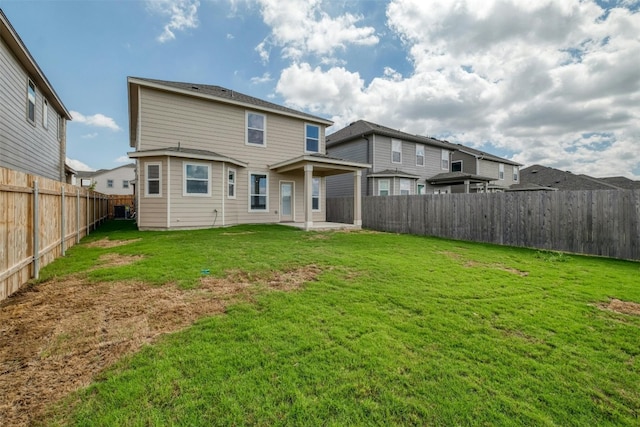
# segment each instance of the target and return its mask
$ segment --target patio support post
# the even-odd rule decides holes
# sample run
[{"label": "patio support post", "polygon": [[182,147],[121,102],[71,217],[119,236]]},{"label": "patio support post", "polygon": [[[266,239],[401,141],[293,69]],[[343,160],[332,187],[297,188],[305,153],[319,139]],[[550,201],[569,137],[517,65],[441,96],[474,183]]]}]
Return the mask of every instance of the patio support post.
[{"label": "patio support post", "polygon": [[353,224],[358,227],[362,227],[362,178],[362,170],[358,170],[354,172],[354,219]]},{"label": "patio support post", "polygon": [[313,225],[312,212],[312,192],[313,170],[313,165],[308,164],[304,166],[305,177],[304,182],[304,198],[305,230],[310,230]]},{"label": "patio support post", "polygon": [[469,181],[468,179],[464,181],[465,193],[466,194],[468,194],[470,191],[470,179]]},{"label": "patio support post", "polygon": [[484,192],[487,193],[488,193],[489,184],[490,183],[486,182],[484,184]]}]

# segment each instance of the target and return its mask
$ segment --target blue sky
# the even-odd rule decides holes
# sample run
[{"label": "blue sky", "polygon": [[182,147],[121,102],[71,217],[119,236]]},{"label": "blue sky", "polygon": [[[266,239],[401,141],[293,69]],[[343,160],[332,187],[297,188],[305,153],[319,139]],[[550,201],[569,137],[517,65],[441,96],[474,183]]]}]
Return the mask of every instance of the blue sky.
[{"label": "blue sky", "polygon": [[74,118],[68,125],[67,152],[70,164],[79,169],[113,168],[129,161],[126,76],[133,76],[218,85],[334,120],[333,131],[362,118],[411,133],[427,135],[472,146],[529,165],[536,163],[595,176],[622,175],[640,180],[640,0],[599,1],[557,0],[459,0],[453,1],[409,0],[285,0],[0,0],[0,5]]}]

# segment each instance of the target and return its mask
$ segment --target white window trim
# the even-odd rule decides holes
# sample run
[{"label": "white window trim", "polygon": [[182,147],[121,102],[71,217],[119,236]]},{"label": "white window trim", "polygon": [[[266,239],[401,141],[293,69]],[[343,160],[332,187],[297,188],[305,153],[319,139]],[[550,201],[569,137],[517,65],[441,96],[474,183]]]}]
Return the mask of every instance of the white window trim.
[{"label": "white window trim", "polygon": [[403,187],[403,183],[408,185],[406,189],[403,190],[406,190],[408,192],[407,195],[411,195],[412,194],[411,189],[411,180],[407,178],[400,178],[399,183],[399,194],[402,195]]},{"label": "white window trim", "polygon": [[[26,113],[26,117],[28,122],[35,126],[36,122],[37,88],[34,82],[30,79],[28,79],[27,88],[27,98]],[[29,96],[31,86],[33,86],[33,90],[34,94],[33,98],[33,120],[29,116],[29,106],[31,102]]]},{"label": "white window trim", "polygon": [[127,188],[128,190],[129,186],[129,180],[123,180],[122,182],[122,186],[123,188]]},{"label": "white window trim", "polygon": [[[304,148],[304,152],[307,153],[320,153],[321,151],[320,143],[321,137],[321,131],[320,126],[310,123],[305,123],[305,133]],[[308,137],[307,132],[307,128],[308,126],[312,126],[317,128],[318,130],[318,137],[317,141],[318,149],[317,151],[311,151],[307,149],[307,141]]]},{"label": "white window trim", "polygon": [[45,99],[43,99],[43,111],[42,124],[44,129],[48,129],[48,101]]},{"label": "white window trim", "polygon": [[453,171],[453,164],[456,163],[460,163],[460,172],[464,171],[463,170],[463,160],[454,160],[456,161],[451,161],[451,171]]},{"label": "white window trim", "polygon": [[[321,199],[322,191],[322,178],[320,177],[312,177],[312,180],[318,179],[318,197],[317,195],[318,201],[318,207],[319,208],[315,209],[312,208],[312,212],[321,212],[322,210],[322,203],[321,205],[322,197]],[[313,192],[313,184],[312,187],[312,207],[313,205],[313,197],[314,199]]]},{"label": "white window trim", "polygon": [[112,179],[107,179],[106,186],[108,188],[113,188],[114,182],[114,180]]},{"label": "white window trim", "polygon": [[[228,168],[226,176],[227,182],[226,190],[228,199],[236,199],[237,193],[237,174],[236,169],[232,168]],[[233,173],[233,186],[234,190],[233,192],[233,196],[229,195],[229,184],[230,186],[229,175],[231,173]]]},{"label": "white window trim", "polygon": [[[426,184],[423,184],[417,183],[416,194],[418,195],[422,195],[426,194]],[[423,191],[422,192],[420,191],[421,187]]]},{"label": "white window trim", "polygon": [[381,185],[379,185],[383,182],[385,182],[387,183],[387,187],[388,195],[392,195],[391,186],[391,180],[389,179],[379,179],[378,182],[377,190],[377,194],[378,196],[382,196],[381,191]]},{"label": "white window trim", "polygon": [[[391,142],[391,162],[395,164],[402,164],[402,141],[400,140],[392,139]],[[396,162],[396,161],[393,160],[393,156],[395,152],[399,152],[400,156],[400,160]],[[399,151],[395,150],[394,149],[394,143],[396,143],[400,145],[400,149]]]},{"label": "white window trim", "polygon": [[[151,198],[158,197],[158,198],[162,197],[162,166],[161,162],[146,162],[145,165],[145,197],[149,197]],[[159,190],[158,194],[149,194],[149,166],[158,166],[158,174]]]},{"label": "white window trim", "polygon": [[[248,111],[248,109],[245,113],[245,145],[256,147],[260,147],[265,148],[267,145],[267,115],[253,111]],[[249,120],[248,118],[250,114],[262,116],[263,118],[263,144],[258,144],[249,142]]]},{"label": "white window trim", "polygon": [[[253,213],[269,213],[269,173],[267,172],[254,171],[254,172],[250,171],[248,174],[248,212]],[[266,192],[265,196],[266,198],[265,209],[252,209],[251,204],[251,198],[254,196],[252,192],[252,175],[261,175],[266,176]]]},{"label": "white window trim", "polygon": [[[207,163],[199,162],[187,161],[183,161],[183,197],[211,197],[211,164]],[[187,165],[196,166],[203,166],[207,168],[207,180],[206,178],[207,186],[207,193],[191,193],[187,192]],[[191,180],[204,181],[203,179],[193,179]]]},{"label": "white window trim", "polygon": [[450,168],[450,161],[449,156],[450,154],[448,150],[443,149],[441,152],[441,169],[443,170],[447,170],[447,172]]},{"label": "white window trim", "polygon": [[519,180],[519,167],[517,166],[513,166],[513,180],[514,182],[518,182]]},{"label": "white window trim", "polygon": [[[426,162],[425,159],[425,146],[422,144],[416,144],[416,166],[420,167],[424,167]],[[418,162],[418,158],[421,157],[422,157],[422,164],[419,164]],[[422,152],[422,154],[420,157],[418,153],[420,148]]]},{"label": "white window trim", "polygon": [[500,180],[504,180],[504,164],[500,163],[499,166],[499,170],[498,179]]}]

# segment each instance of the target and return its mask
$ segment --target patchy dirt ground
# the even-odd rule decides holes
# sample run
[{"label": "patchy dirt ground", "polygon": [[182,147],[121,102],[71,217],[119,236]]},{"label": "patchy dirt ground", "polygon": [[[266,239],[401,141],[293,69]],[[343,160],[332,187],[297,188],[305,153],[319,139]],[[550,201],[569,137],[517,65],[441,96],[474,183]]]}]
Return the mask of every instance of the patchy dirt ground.
[{"label": "patchy dirt ground", "polygon": [[[90,384],[96,375],[125,355],[135,352],[145,344],[153,342],[160,335],[176,331],[190,325],[198,318],[223,313],[228,304],[266,290],[292,291],[299,288],[303,283],[314,280],[321,271],[318,267],[312,265],[286,272],[275,272],[258,276],[239,271],[232,271],[224,278],[203,277],[199,289],[183,290],[172,285],[150,286],[141,282],[114,282],[89,284],[80,277],[69,277],[27,287],[0,304],[0,418],[0,426],[19,426],[28,425],[41,417],[47,407],[72,392]],[[136,258],[110,254],[101,259],[101,267],[135,262]]]},{"label": "patchy dirt ground", "polygon": [[640,303],[630,302],[626,301],[622,301],[618,299],[612,298],[608,303],[599,305],[599,308],[625,314],[632,315],[640,316]]}]

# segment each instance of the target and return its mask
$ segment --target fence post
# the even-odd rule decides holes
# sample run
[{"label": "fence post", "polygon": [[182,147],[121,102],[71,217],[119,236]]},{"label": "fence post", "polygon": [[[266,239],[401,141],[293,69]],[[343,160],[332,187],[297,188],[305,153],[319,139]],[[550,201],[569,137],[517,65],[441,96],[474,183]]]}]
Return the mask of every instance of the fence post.
[{"label": "fence post", "polygon": [[65,246],[66,226],[65,228],[66,223],[65,194],[65,189],[62,185],[61,192],[61,255],[64,256],[65,254]]},{"label": "fence post", "polygon": [[80,191],[81,190],[77,189],[76,199],[77,205],[77,216],[76,214],[77,220],[77,224],[76,243],[80,243],[80,232],[81,228],[80,219]]},{"label": "fence post", "polygon": [[90,219],[89,197],[89,191],[87,191],[86,196],[86,236],[88,236],[89,235]]},{"label": "fence post", "polygon": [[33,186],[33,277],[37,280],[39,277],[39,210],[39,196],[38,181],[34,179]]}]

